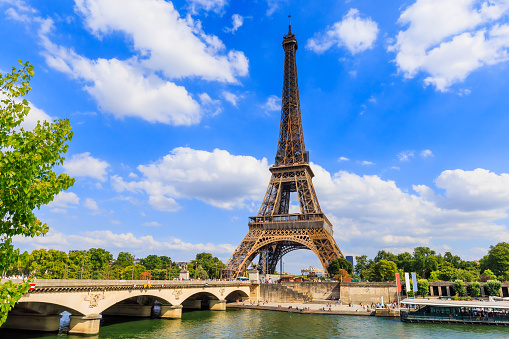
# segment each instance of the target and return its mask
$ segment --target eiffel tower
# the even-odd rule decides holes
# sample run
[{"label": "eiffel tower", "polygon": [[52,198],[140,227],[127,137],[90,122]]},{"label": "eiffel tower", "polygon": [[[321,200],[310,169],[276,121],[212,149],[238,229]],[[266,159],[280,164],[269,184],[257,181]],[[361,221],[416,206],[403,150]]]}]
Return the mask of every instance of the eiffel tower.
[{"label": "eiffel tower", "polygon": [[[257,216],[249,218],[249,231],[228,261],[223,276],[234,279],[245,274],[248,267],[258,255],[259,257],[258,270],[263,274],[274,274],[277,264],[285,254],[298,249],[310,249],[319,257],[325,273],[330,262],[335,259],[344,257],[334,239],[332,225],[321,210],[312,182],[313,173],[308,162],[309,153],[305,149],[302,127],[296,61],[297,40],[291,30],[291,22],[289,17],[289,33],[284,36],[282,44],[285,54],[283,89],[279,138],[275,163],[270,169],[272,175],[264,199]],[[290,201],[291,193],[296,193],[301,213],[290,213]]]}]

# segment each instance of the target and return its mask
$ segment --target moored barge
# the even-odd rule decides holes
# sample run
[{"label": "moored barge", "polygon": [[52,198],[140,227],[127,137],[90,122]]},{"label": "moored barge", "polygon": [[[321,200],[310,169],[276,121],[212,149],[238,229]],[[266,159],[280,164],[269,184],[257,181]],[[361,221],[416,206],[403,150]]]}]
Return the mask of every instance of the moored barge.
[{"label": "moored barge", "polygon": [[401,303],[416,309],[414,310],[405,310],[401,309],[400,316],[401,321],[405,322],[426,323],[440,323],[482,325],[509,326],[509,301],[463,301],[428,299],[404,299]]}]

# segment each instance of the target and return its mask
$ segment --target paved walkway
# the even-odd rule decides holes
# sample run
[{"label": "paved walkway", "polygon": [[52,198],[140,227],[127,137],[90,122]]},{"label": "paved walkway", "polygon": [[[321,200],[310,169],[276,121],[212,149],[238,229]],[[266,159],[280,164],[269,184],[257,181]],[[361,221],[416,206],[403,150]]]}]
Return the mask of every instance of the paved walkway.
[{"label": "paved walkway", "polygon": [[266,310],[278,311],[282,312],[303,313],[333,314],[354,315],[367,316],[374,315],[375,308],[363,307],[359,305],[352,305],[350,308],[347,303],[346,305],[333,302],[327,305],[327,303],[306,303],[298,302],[288,303],[266,302],[255,303],[247,302],[241,302],[237,303],[231,303],[227,304],[227,307],[236,308],[242,308]]}]

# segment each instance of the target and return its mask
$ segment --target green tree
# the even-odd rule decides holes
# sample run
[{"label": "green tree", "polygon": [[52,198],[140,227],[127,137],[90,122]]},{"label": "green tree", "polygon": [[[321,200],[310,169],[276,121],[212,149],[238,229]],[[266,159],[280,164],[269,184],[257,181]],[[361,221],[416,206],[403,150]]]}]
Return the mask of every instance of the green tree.
[{"label": "green tree", "polygon": [[327,268],[329,275],[334,276],[338,274],[341,269],[342,269],[346,270],[350,275],[352,272],[352,264],[347,260],[343,258],[338,258],[340,259],[335,259],[331,261],[331,262]]},{"label": "green tree", "polygon": [[465,285],[463,281],[458,279],[453,282],[453,289],[457,295],[462,296],[466,296],[466,290]]},{"label": "green tree", "polygon": [[373,262],[370,258],[369,261],[366,255],[362,255],[360,256],[356,256],[356,258],[355,273],[360,276],[361,276],[362,279],[369,279],[364,276],[362,272],[367,270],[370,269],[373,264]]},{"label": "green tree", "polygon": [[417,282],[418,292],[417,292],[420,296],[424,297],[428,295],[429,293],[429,284],[428,280],[424,279],[418,279]]},{"label": "green tree", "polygon": [[397,260],[397,256],[391,253],[384,250],[380,250],[377,254],[374,259],[374,262],[377,263],[381,261],[382,260],[384,260],[396,262]]},{"label": "green tree", "polygon": [[32,275],[35,277],[45,279],[62,279],[64,278],[67,255],[65,252],[51,249],[48,250],[44,249],[33,250],[31,254],[30,252],[26,275]]},{"label": "green tree", "polygon": [[441,260],[436,254],[436,252],[427,247],[416,247],[414,250],[413,259],[414,265],[414,269],[418,275],[424,278],[429,278],[430,273],[438,269]]},{"label": "green tree", "polygon": [[206,270],[200,265],[198,265],[196,271],[196,275],[195,275],[197,279],[201,279],[204,280],[209,278],[209,276]]},{"label": "green tree", "polygon": [[483,273],[488,269],[492,271],[496,276],[504,275],[507,270],[509,266],[509,243],[501,242],[494,246],[490,246],[490,250],[489,250],[487,255],[483,257],[480,261],[480,268]]},{"label": "green tree", "polygon": [[497,278],[495,274],[489,269],[486,269],[479,277],[482,282],[486,282],[489,280],[496,280]]},{"label": "green tree", "polygon": [[90,258],[92,274],[91,273],[92,279],[107,279],[107,273],[109,265],[113,258],[113,255],[108,251],[104,249],[100,248],[92,248],[88,250]]},{"label": "green tree", "polygon": [[404,272],[410,272],[414,271],[413,264],[413,259],[411,254],[407,252],[405,252],[397,255],[397,257],[395,261],[399,269],[403,271]]},{"label": "green tree", "polygon": [[149,255],[145,258],[141,259],[141,263],[149,270],[160,269],[162,266],[161,260],[159,256],[155,255]]},{"label": "green tree", "polygon": [[132,266],[134,260],[134,256],[127,252],[120,252],[117,257],[115,264],[119,266]]},{"label": "green tree", "polygon": [[497,280],[488,280],[485,285],[485,287],[487,291],[490,296],[499,296],[500,294],[501,282]]},{"label": "green tree", "polygon": [[392,261],[385,260],[381,260],[376,264],[375,269],[377,281],[395,281],[395,275],[398,271],[396,263]]},{"label": "green tree", "polygon": [[481,294],[481,284],[478,282],[471,282],[469,286],[469,293],[471,297],[479,297]]},{"label": "green tree", "polygon": [[200,253],[196,255],[196,259],[191,261],[192,262],[188,265],[188,269],[191,277],[195,278],[195,271],[198,266],[201,266],[206,272],[208,277],[215,278],[219,278],[220,273],[225,266],[225,264],[216,257],[213,257],[212,254],[203,252],[205,253]]},{"label": "green tree", "polygon": [[[5,272],[28,260],[29,256],[27,252],[22,253],[12,245],[12,238],[17,235],[33,237],[47,233],[48,227],[35,216],[34,210],[52,201],[55,195],[73,185],[75,180],[64,174],[57,175],[53,170],[55,166],[63,164],[65,158],[61,155],[67,151],[66,141],[73,139],[69,120],[59,120],[52,123],[46,121],[38,123],[34,130],[27,130],[20,126],[30,110],[28,101],[23,98],[31,89],[29,82],[34,74],[33,67],[29,62],[19,61],[21,68],[12,67],[11,73],[0,74],[0,238],[0,271]],[[0,285],[0,325],[4,323],[8,312],[28,289],[28,284],[15,284],[11,283]]]}]

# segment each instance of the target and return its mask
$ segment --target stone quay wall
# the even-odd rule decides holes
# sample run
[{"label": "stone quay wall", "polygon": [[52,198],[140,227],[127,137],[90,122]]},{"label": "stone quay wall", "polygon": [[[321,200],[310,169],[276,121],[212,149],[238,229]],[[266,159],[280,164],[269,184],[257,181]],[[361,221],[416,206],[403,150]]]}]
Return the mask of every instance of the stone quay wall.
[{"label": "stone quay wall", "polygon": [[380,303],[383,297],[384,304],[397,301],[397,289],[395,283],[354,282],[286,282],[282,284],[260,284],[260,293],[259,300],[274,302],[298,302],[316,300],[335,300],[339,299],[344,303],[365,304]]}]

